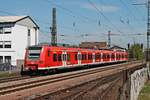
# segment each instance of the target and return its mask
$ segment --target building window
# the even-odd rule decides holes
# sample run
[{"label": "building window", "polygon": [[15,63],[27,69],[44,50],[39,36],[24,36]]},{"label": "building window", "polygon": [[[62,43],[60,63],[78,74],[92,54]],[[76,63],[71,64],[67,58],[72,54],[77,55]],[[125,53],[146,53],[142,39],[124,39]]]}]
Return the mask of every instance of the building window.
[{"label": "building window", "polygon": [[0,27],[0,34],[3,34],[3,27]]},{"label": "building window", "polygon": [[27,35],[28,37],[27,38],[28,46],[32,45],[31,44],[31,32],[29,28],[28,31]]},{"label": "building window", "polygon": [[28,36],[30,36],[30,29],[28,29]]},{"label": "building window", "polygon": [[4,41],[4,48],[11,48],[11,41]]},{"label": "building window", "polygon": [[7,34],[11,34],[11,27],[5,27],[4,29],[4,33]]},{"label": "building window", "polygon": [[7,63],[11,64],[11,56],[5,56],[5,63]]},{"label": "building window", "polygon": [[4,63],[3,62],[3,56],[0,56],[0,64]]},{"label": "building window", "polygon": [[0,48],[3,48],[3,41],[0,41]]}]

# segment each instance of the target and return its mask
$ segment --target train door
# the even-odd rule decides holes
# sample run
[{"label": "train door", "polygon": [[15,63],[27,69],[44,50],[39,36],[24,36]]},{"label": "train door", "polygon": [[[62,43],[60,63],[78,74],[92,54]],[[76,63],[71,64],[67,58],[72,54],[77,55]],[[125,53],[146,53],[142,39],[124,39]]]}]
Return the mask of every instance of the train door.
[{"label": "train door", "polygon": [[78,63],[80,66],[81,62],[81,52],[78,52]]},{"label": "train door", "polygon": [[103,53],[101,51],[101,62],[103,62]]},{"label": "train door", "polygon": [[92,53],[93,63],[95,63],[95,53]]},{"label": "train door", "polygon": [[66,51],[63,51],[62,54],[62,65],[64,66],[68,65],[66,63],[67,58],[67,54]]},{"label": "train door", "polygon": [[111,63],[112,59],[112,53],[110,53],[109,56],[109,60]]},{"label": "train door", "polygon": [[117,53],[115,51],[114,55],[115,53],[115,59],[114,59],[116,62],[117,58]]}]

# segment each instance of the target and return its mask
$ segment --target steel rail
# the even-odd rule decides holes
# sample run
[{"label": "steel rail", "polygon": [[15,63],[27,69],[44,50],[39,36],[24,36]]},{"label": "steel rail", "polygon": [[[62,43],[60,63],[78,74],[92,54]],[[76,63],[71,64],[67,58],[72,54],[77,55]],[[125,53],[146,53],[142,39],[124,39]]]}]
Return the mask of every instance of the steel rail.
[{"label": "steel rail", "polygon": [[27,89],[39,86],[48,84],[60,81],[63,81],[69,79],[83,76],[91,74],[93,74],[104,71],[109,70],[116,69],[117,71],[117,67],[120,68],[124,66],[126,66],[129,64],[127,63],[125,64],[112,65],[109,67],[99,68],[99,71],[98,69],[86,70],[83,72],[84,71],[80,72],[77,72],[72,74],[62,75],[55,77],[38,80],[33,80],[32,82],[32,80],[28,82],[24,83],[23,83],[12,85],[7,86],[3,87],[0,88],[0,95],[8,94],[9,93],[18,91]]}]

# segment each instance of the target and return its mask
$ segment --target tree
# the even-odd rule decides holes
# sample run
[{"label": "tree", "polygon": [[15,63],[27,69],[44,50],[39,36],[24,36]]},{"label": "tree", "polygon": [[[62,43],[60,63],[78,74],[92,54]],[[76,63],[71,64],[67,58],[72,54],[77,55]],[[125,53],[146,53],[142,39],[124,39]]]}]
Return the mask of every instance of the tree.
[{"label": "tree", "polygon": [[129,59],[140,60],[143,58],[143,54],[141,44],[133,44],[135,45],[131,45],[128,51],[129,55]]}]

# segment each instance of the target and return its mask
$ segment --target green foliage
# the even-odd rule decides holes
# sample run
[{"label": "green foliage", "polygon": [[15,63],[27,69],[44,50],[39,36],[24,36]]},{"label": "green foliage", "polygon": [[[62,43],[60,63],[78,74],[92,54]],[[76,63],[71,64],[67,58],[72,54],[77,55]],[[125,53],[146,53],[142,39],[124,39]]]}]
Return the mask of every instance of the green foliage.
[{"label": "green foliage", "polygon": [[146,83],[139,95],[138,100],[150,100],[150,82],[148,80],[147,85]]},{"label": "green foliage", "polygon": [[143,58],[143,54],[142,49],[140,44],[133,44],[135,45],[131,45],[131,48],[130,46],[128,53],[129,51],[129,58],[132,59],[139,60]]},{"label": "green foliage", "polygon": [[2,78],[14,76],[18,76],[20,74],[18,72],[14,72],[10,73],[8,71],[6,72],[0,72],[0,78]]}]

